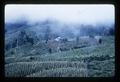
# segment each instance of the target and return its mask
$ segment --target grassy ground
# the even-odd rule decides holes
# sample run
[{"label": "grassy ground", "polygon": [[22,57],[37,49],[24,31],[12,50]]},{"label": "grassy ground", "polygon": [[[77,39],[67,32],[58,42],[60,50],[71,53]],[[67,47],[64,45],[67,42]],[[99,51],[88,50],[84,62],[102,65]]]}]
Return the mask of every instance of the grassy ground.
[{"label": "grassy ground", "polygon": [[15,52],[12,51],[15,51],[15,48],[10,50],[5,53],[5,76],[8,77],[110,77],[115,75],[115,54],[114,41],[114,37],[112,36],[106,36],[108,37],[103,37],[103,43],[98,45],[94,45],[82,48],[65,51],[52,53],[51,54],[47,53],[45,53],[46,51],[46,49],[39,46],[45,46],[41,44],[40,44],[37,46],[23,46],[17,51],[17,55]]}]

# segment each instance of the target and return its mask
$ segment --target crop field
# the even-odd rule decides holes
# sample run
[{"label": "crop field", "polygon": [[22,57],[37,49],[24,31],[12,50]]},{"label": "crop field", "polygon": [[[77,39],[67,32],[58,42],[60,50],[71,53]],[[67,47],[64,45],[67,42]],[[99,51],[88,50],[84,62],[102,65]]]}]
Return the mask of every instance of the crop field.
[{"label": "crop field", "polygon": [[[115,75],[115,49],[114,47],[115,45],[113,36],[104,36],[101,44],[99,44],[88,46],[83,47],[75,49],[58,52],[55,51],[51,53],[46,53],[47,49],[47,48],[44,44],[40,43],[36,45],[30,46],[32,45],[25,45],[18,48],[13,48],[5,52],[5,76],[8,77],[111,77]],[[79,44],[82,45],[82,44],[83,43]],[[73,43],[72,41],[71,44]]]}]

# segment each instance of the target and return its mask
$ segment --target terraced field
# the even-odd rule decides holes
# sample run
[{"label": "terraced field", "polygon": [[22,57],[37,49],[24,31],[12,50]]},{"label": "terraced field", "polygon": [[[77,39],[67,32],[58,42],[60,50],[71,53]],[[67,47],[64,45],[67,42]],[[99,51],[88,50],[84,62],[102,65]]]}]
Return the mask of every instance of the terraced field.
[{"label": "terraced field", "polygon": [[[108,37],[103,37],[103,41],[102,44],[94,45],[86,47],[70,50],[66,51],[50,53],[44,53],[40,48],[40,44],[36,46],[26,46],[28,47],[22,46],[17,52],[17,54],[13,52],[16,49],[14,48],[10,50],[5,53],[5,76],[8,77],[111,77],[115,75],[115,54],[114,41],[114,37],[112,36],[106,36]],[[32,50],[35,53],[31,53]]]}]

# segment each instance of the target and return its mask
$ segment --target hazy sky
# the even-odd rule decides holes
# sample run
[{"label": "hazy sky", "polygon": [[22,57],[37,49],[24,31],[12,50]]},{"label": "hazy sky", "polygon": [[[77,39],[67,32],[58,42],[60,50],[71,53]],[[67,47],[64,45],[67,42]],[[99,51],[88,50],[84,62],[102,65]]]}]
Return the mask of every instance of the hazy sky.
[{"label": "hazy sky", "polygon": [[13,22],[21,18],[21,19],[25,19],[25,18],[32,22],[34,22],[47,19],[55,19],[63,22],[70,23],[85,23],[90,24],[99,23],[97,22],[103,23],[107,22],[114,23],[115,14],[115,10],[114,5],[107,4],[105,5],[95,4],[97,5],[81,5],[77,4],[73,5],[75,4],[69,5],[71,4],[67,5],[60,5],[56,4],[58,5],[51,4],[51,5],[48,4],[44,5],[46,4],[42,5],[44,4],[36,5],[22,5],[18,4],[20,5],[10,4],[12,5],[6,5],[5,8],[5,22]]}]

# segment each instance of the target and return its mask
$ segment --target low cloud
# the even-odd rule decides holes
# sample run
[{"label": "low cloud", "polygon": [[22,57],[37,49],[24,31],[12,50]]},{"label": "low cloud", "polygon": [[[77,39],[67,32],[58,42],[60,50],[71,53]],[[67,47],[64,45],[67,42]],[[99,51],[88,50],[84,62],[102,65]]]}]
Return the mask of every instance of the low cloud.
[{"label": "low cloud", "polygon": [[69,5],[71,4],[67,5],[52,5],[54,4],[47,5],[49,4],[43,5],[44,4],[40,5],[32,5],[12,4],[10,5],[6,5],[5,8],[5,22],[14,22],[20,19],[20,18],[29,20],[31,22],[37,22],[43,20],[49,19],[53,19],[66,23],[77,23],[81,24],[84,23],[88,24],[105,23],[114,23],[115,15],[114,17],[115,13],[114,5],[109,5],[111,4],[105,5],[100,4],[92,5],[87,5],[89,4],[81,5],[75,5],[77,4]]}]

